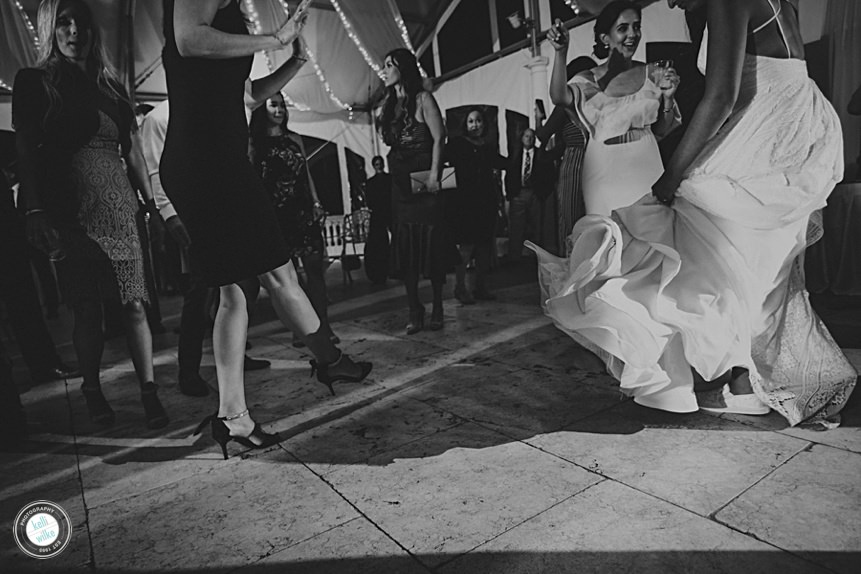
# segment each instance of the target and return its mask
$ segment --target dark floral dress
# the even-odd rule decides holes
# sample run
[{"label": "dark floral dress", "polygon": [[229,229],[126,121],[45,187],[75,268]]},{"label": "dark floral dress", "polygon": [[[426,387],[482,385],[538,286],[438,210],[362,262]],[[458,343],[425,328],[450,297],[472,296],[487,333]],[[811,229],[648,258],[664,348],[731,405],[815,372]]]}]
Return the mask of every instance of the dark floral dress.
[{"label": "dark floral dress", "polygon": [[299,144],[288,132],[277,136],[265,136],[255,141],[254,162],[276,211],[282,233],[293,258],[301,257],[322,251],[323,246],[321,221],[314,218],[313,202],[305,157]]}]

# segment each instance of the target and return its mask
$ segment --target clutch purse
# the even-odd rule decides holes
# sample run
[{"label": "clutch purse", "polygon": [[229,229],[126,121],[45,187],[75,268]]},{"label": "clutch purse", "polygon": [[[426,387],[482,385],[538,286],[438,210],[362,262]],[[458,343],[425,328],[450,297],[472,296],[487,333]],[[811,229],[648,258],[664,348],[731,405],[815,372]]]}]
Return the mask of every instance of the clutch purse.
[{"label": "clutch purse", "polygon": [[[430,174],[430,170],[424,170],[410,173],[410,181],[412,194],[417,194],[428,193],[426,186]],[[444,167],[440,177],[440,191],[455,189],[457,186],[454,167]]]}]

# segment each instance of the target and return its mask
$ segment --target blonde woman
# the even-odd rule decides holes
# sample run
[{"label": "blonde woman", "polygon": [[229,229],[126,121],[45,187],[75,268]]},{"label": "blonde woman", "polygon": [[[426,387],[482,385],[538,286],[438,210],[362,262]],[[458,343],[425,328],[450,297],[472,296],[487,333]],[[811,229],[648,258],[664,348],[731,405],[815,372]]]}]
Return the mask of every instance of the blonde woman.
[{"label": "blonde woman", "polygon": [[[151,295],[146,288],[143,254],[135,217],[139,205],[129,175],[148,200],[151,213],[155,213],[144,161],[133,133],[136,129],[135,117],[121,84],[108,64],[92,12],[83,0],[42,0],[38,12],[40,55],[38,67],[19,71],[13,91],[13,113],[19,157],[20,203],[26,213],[29,240],[56,260],[65,299],[74,312],[73,340],[83,377],[82,389],[92,421],[109,426],[116,418],[101,389],[99,372],[104,343],[102,328],[102,300],[122,301],[128,345],[140,385],[147,427],[160,428],[169,423],[158,397],[153,372],[151,336],[143,304]],[[118,148],[130,168],[127,177]]]}]

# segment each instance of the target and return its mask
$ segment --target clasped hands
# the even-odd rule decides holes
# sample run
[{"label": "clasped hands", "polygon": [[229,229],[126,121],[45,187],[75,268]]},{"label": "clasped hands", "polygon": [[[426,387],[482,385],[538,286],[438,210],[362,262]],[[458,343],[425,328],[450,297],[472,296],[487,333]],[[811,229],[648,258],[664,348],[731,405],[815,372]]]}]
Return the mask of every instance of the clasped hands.
[{"label": "clasped hands", "polygon": [[292,43],[294,51],[293,56],[306,59],[304,56],[304,47],[300,40],[302,31],[308,19],[307,5],[294,13],[274,35],[283,47]]}]

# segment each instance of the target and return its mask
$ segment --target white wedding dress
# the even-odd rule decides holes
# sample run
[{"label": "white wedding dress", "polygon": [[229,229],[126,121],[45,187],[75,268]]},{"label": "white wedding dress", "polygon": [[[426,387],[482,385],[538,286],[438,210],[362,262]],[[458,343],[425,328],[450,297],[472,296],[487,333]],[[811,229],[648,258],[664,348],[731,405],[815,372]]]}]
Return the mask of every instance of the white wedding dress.
[{"label": "white wedding dress", "polygon": [[690,366],[710,381],[735,366],[747,367],[756,396],[794,425],[804,421],[834,425],[855,384],[857,375],[810,306],[804,286],[803,257],[806,246],[822,234],[814,218],[843,173],[842,135],[836,112],[808,76],[805,61],[746,55],[738,103],[728,120],[688,170],[671,209],[646,196],[627,208],[617,209],[611,216],[589,215],[577,222],[569,239],[573,248],[568,259],[558,258],[529,244],[538,254],[543,309],[561,330],[602,358],[623,389],[640,404],[674,412],[697,411]]}]

